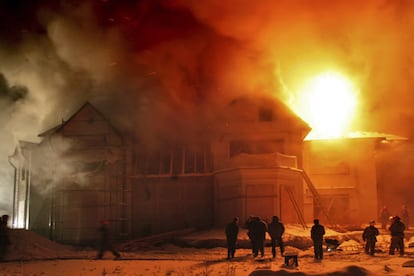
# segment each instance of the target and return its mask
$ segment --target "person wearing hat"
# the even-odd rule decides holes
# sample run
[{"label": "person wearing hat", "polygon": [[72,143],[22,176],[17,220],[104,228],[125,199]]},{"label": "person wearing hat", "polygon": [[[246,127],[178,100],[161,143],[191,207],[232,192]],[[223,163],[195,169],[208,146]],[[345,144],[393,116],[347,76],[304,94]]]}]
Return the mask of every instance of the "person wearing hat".
[{"label": "person wearing hat", "polygon": [[377,236],[379,235],[379,231],[378,228],[375,227],[375,222],[376,221],[372,220],[369,222],[369,226],[364,229],[362,237],[365,242],[366,242],[365,247],[365,252],[366,254],[370,254],[372,257],[374,254],[376,241],[377,241],[376,235]]},{"label": "person wearing hat", "polygon": [[404,236],[405,226],[403,222],[402,224],[400,217],[398,216],[394,216],[396,217],[393,217],[392,223],[389,228],[389,229],[391,236],[391,242],[389,250],[389,255],[394,255],[395,249],[399,249],[400,256],[404,255]]},{"label": "person wearing hat", "polygon": [[271,238],[271,243],[272,255],[274,259],[276,256],[276,246],[279,246],[281,255],[283,256],[284,250],[284,245],[282,237],[285,231],[285,228],[282,222],[279,221],[279,217],[277,216],[273,216],[272,221],[272,222],[268,224],[267,230]]}]

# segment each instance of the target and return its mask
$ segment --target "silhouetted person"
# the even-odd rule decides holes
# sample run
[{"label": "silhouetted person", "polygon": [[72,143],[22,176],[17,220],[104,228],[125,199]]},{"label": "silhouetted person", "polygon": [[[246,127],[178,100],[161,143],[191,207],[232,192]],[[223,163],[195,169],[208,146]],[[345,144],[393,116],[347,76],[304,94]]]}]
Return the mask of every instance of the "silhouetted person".
[{"label": "silhouetted person", "polygon": [[1,217],[0,226],[0,259],[4,259],[7,253],[10,243],[8,223],[9,217],[8,215],[4,215]]},{"label": "silhouetted person", "polygon": [[285,231],[285,228],[282,222],[279,221],[279,217],[277,216],[273,216],[271,223],[268,224],[267,230],[271,238],[271,241],[272,255],[274,259],[276,256],[276,246],[279,246],[281,255],[283,256],[284,250],[284,245],[282,237]]},{"label": "silhouetted person", "polygon": [[254,255],[254,241],[252,233],[252,223],[255,219],[255,217],[251,215],[246,221],[245,226],[247,229],[247,235],[251,243],[252,255]]},{"label": "silhouetted person", "polygon": [[250,229],[253,242],[253,257],[257,257],[260,250],[260,252],[262,257],[264,257],[264,248],[265,238],[267,230],[267,226],[265,222],[258,217],[255,217],[252,221],[250,225],[251,225],[251,229]]},{"label": "silhouetted person", "polygon": [[379,234],[379,230],[375,227],[375,222],[376,221],[372,220],[369,222],[369,226],[364,229],[362,236],[364,241],[366,242],[365,247],[365,253],[373,256],[375,251],[375,247],[377,240],[376,236],[380,235]]},{"label": "silhouetted person", "polygon": [[314,224],[311,229],[311,238],[313,242],[314,248],[314,258],[317,260],[322,260],[323,258],[323,236],[325,235],[325,231],[324,227],[320,224],[318,219],[314,219]]},{"label": "silhouetted person", "polygon": [[386,205],[384,205],[380,212],[380,214],[381,228],[385,230],[390,219],[390,213]]},{"label": "silhouetted person", "polygon": [[226,225],[225,232],[227,244],[227,259],[229,259],[234,258],[236,249],[236,245],[238,237],[239,229],[239,219],[238,217],[234,217],[232,221]]},{"label": "silhouetted person", "polygon": [[106,251],[111,251],[113,255],[114,255],[116,259],[120,258],[120,254],[115,249],[112,242],[112,238],[110,234],[109,227],[109,222],[108,220],[104,220],[100,222],[102,223],[98,229],[100,236],[99,243],[99,247],[97,257],[97,259],[102,259],[103,256]]},{"label": "silhouetted person", "polygon": [[392,221],[392,223],[389,228],[389,229],[391,236],[391,242],[389,250],[389,255],[394,255],[395,249],[399,250],[401,256],[404,255],[404,235],[405,227],[404,223],[402,223],[399,216],[395,216]]},{"label": "silhouetted person", "polygon": [[406,204],[403,204],[401,210],[400,216],[403,223],[404,223],[407,230],[409,229],[409,216],[408,209]]}]

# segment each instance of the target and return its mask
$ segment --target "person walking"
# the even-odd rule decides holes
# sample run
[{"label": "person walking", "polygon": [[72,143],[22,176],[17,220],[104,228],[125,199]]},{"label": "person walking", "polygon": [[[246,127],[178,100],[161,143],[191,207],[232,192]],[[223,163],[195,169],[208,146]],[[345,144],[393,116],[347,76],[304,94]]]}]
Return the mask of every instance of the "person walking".
[{"label": "person walking", "polygon": [[390,225],[389,229],[391,236],[391,242],[389,250],[389,255],[394,255],[395,251],[395,249],[399,249],[400,256],[404,256],[404,235],[405,227],[404,223],[402,223],[400,218],[399,216],[395,216],[392,220],[392,224]]},{"label": "person walking", "polygon": [[319,219],[314,219],[314,224],[311,229],[311,238],[313,242],[314,248],[314,258],[317,260],[322,260],[323,258],[323,237],[325,234],[325,230],[324,226],[319,223]]},{"label": "person walking", "polygon": [[103,256],[106,251],[111,251],[112,253],[115,257],[115,259],[119,259],[120,257],[120,253],[116,251],[113,245],[112,240],[109,229],[109,221],[107,220],[102,220],[101,223],[100,227],[98,229],[100,236],[98,248],[97,259],[102,259]]},{"label": "person walking", "polygon": [[238,217],[234,217],[232,221],[233,222],[228,223],[225,228],[225,232],[227,244],[227,259],[231,259],[234,258],[236,249],[236,245],[238,237],[239,229],[239,219]]},{"label": "person walking", "polygon": [[281,256],[283,256],[284,250],[284,245],[282,237],[285,231],[285,228],[283,223],[279,221],[279,217],[277,216],[273,216],[272,219],[271,223],[268,224],[267,230],[271,238],[271,243],[272,255],[274,259],[276,256],[276,246],[279,246],[280,250]]},{"label": "person walking", "polygon": [[380,212],[381,229],[385,230],[390,219],[390,213],[387,206],[385,205],[384,205]]},{"label": "person walking", "polygon": [[264,246],[267,229],[267,226],[265,222],[259,217],[255,217],[253,221],[251,223],[251,234],[253,241],[253,257],[257,257],[260,250],[261,256],[262,257],[264,257]]},{"label": "person walking", "polygon": [[375,251],[375,247],[377,240],[376,236],[380,235],[379,234],[379,232],[378,228],[375,227],[375,222],[376,221],[372,220],[369,222],[369,226],[364,229],[362,237],[363,237],[363,241],[365,241],[366,242],[365,247],[365,253],[370,255],[373,256]]}]

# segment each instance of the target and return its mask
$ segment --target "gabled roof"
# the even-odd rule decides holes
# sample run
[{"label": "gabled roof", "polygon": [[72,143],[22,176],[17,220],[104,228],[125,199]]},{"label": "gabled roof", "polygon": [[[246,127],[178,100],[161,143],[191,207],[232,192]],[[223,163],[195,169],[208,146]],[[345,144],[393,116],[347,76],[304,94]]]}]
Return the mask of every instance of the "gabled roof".
[{"label": "gabled roof", "polygon": [[[38,135],[40,137],[44,137],[52,135],[61,131],[71,120],[83,110],[86,108],[90,108],[91,109],[104,119],[109,125],[109,120],[106,119],[104,115],[89,102],[87,101],[71,116],[65,121],[62,121],[62,123],[43,132]],[[119,134],[119,133],[111,124],[111,126],[116,133]]]},{"label": "gabled roof", "polygon": [[279,99],[275,97],[267,96],[256,97],[254,96],[241,96],[234,99],[227,105],[230,107],[239,104],[243,104],[261,106],[265,107],[268,106],[272,106],[276,109],[274,109],[278,116],[291,120],[292,120],[305,130],[310,132],[311,127],[300,117],[295,113],[284,103]]}]

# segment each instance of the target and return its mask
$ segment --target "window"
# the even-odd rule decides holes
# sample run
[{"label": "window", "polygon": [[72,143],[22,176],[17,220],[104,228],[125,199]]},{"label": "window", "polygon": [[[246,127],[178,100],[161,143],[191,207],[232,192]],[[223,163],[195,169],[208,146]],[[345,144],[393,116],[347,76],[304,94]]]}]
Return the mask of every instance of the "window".
[{"label": "window", "polygon": [[177,145],[173,147],[169,147],[162,150],[157,150],[147,151],[137,148],[140,146],[136,144],[136,149],[134,153],[133,160],[134,171],[136,174],[163,175],[173,175],[199,173],[209,173],[212,168],[212,156],[209,151],[209,146],[203,145],[195,147],[191,147],[183,145]]}]

